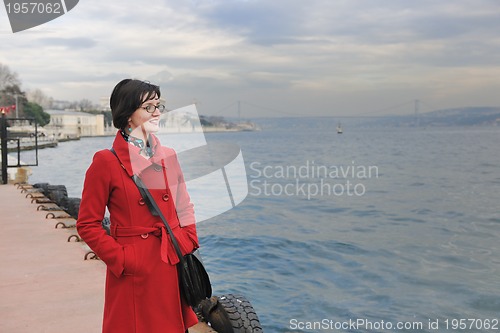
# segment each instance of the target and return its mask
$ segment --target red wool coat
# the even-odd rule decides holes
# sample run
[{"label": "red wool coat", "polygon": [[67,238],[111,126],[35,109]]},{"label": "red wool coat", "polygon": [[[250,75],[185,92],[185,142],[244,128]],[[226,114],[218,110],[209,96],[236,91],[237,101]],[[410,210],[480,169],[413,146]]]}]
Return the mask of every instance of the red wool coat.
[{"label": "red wool coat", "polygon": [[[112,145],[117,155],[108,150],[103,150],[96,153],[86,174],[77,224],[77,230],[81,237],[107,266],[103,328],[103,333],[184,333],[186,329],[198,322],[196,315],[190,307],[180,300],[176,267],[178,259],[160,217],[151,214],[131,177],[135,172],[148,187],[170,225],[184,254],[190,252],[199,246],[196,231],[193,206],[188,195],[181,170],[175,153],[172,149],[161,146],[157,138],[152,135],[152,146],[156,146],[156,152],[152,158],[146,159],[139,154],[139,148],[128,144],[118,132]],[[111,235],[107,235],[101,224],[107,206],[110,214]]]}]

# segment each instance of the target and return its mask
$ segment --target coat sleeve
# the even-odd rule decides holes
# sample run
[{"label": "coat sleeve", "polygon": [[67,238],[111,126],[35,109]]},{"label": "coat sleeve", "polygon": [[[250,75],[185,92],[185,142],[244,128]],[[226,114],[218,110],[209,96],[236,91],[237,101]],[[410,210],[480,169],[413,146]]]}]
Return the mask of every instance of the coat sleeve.
[{"label": "coat sleeve", "polygon": [[199,242],[196,229],[196,223],[194,211],[194,206],[189,196],[182,171],[176,155],[175,156],[174,161],[177,174],[177,189],[175,205],[181,228],[179,228],[177,233],[174,233],[177,239],[180,239],[180,244],[183,255],[191,252],[195,249],[199,247]]},{"label": "coat sleeve", "polygon": [[117,242],[114,238],[108,235],[102,226],[106,207],[111,191],[111,174],[105,158],[104,152],[97,152],[94,156],[92,163],[86,173],[78,217],[76,225],[78,232],[81,237],[105,264],[115,276],[119,277],[123,273],[125,257],[123,246]]},{"label": "coat sleeve", "polygon": [[173,232],[175,236],[179,243],[180,248],[183,255],[190,253],[195,249],[199,248],[199,244],[195,224],[175,229]]}]

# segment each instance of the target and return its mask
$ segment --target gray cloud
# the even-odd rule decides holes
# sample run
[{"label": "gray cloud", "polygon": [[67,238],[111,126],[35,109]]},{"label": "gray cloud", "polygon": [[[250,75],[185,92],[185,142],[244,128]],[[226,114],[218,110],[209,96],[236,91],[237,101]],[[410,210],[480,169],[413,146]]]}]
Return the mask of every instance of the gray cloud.
[{"label": "gray cloud", "polygon": [[282,2],[284,1],[237,1],[227,2],[223,1],[217,2],[207,8],[200,14],[217,26],[236,32],[248,38],[250,42],[263,45],[272,45],[293,42],[294,37],[302,35],[303,18],[304,8],[307,4],[306,2],[297,0]]},{"label": "gray cloud", "polygon": [[[347,2],[327,1],[298,1],[281,0],[269,1],[258,0],[254,1],[213,1],[197,14],[210,21],[214,25],[235,31],[256,43],[270,41],[263,45],[295,42],[297,37],[316,35],[326,35],[334,37],[348,37],[373,42],[396,40],[394,38],[398,32],[404,32],[413,38],[443,38],[457,36],[473,31],[484,33],[487,28],[492,35],[500,23],[500,3],[493,1],[477,1],[473,3],[466,1],[455,1],[449,4],[432,1],[378,1],[356,0]],[[481,13],[470,13],[471,7],[484,9]]]},{"label": "gray cloud", "polygon": [[[57,99],[76,99],[89,98],[95,101],[108,94],[116,82],[125,77],[143,78],[159,82],[168,92],[172,102],[182,104],[196,99],[204,102],[204,107],[227,104],[237,99],[251,99],[260,103],[300,113],[310,104],[318,105],[312,109],[322,115],[335,109],[356,111],[362,109],[362,100],[368,105],[376,103],[399,104],[392,99],[409,97],[434,100],[429,104],[444,105],[469,98],[471,103],[478,99],[478,92],[493,91],[500,86],[496,79],[500,73],[499,63],[500,43],[496,33],[500,30],[500,3],[495,0],[458,0],[451,2],[386,0],[314,1],[282,0],[269,1],[257,0],[195,0],[151,0],[146,6],[133,0],[99,2],[95,0],[86,0],[64,17],[24,33],[0,35],[0,42],[15,51],[1,53],[0,62],[18,73],[25,87],[45,90]],[[481,102],[500,103],[496,94],[481,93]]]},{"label": "gray cloud", "polygon": [[36,40],[35,45],[42,47],[61,46],[70,49],[86,49],[90,48],[95,47],[97,43],[94,39],[84,37],[66,38],[52,37],[47,38],[41,38]]}]

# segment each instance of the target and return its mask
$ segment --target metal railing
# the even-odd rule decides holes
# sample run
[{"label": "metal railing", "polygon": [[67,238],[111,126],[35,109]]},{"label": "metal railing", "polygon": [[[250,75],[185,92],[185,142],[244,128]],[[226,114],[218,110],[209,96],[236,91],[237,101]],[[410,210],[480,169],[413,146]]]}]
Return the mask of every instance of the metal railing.
[{"label": "metal railing", "polygon": [[[38,126],[36,120],[32,118],[7,118],[5,113],[2,113],[0,128],[1,150],[1,168],[2,184],[7,184],[8,178],[7,168],[11,167],[32,166],[38,166]],[[21,163],[21,152],[22,148],[21,146],[22,136],[12,136],[8,134],[7,129],[7,125],[8,121],[11,124],[18,121],[26,123],[34,124],[34,132],[31,132],[34,143],[33,149],[35,152],[35,163]],[[17,152],[17,164],[13,165],[8,165],[8,154],[9,150],[12,151],[12,147],[9,148],[8,142],[11,141],[18,142],[13,151]]]}]

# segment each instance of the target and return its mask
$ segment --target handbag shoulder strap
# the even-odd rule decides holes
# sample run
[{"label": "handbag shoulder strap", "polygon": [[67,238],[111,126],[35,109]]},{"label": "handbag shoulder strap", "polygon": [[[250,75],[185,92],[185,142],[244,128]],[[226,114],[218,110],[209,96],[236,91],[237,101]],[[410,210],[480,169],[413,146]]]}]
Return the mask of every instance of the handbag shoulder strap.
[{"label": "handbag shoulder strap", "polygon": [[[175,237],[169,224],[164,215],[161,211],[156,202],[147,188],[143,183],[141,179],[133,174],[132,179],[136,185],[139,191],[147,203],[151,211],[156,213],[161,218],[170,237],[175,250],[178,257],[181,262],[185,262],[183,256],[176,238]],[[118,158],[116,152],[113,147],[109,150]]]},{"label": "handbag shoulder strap", "polygon": [[[145,200],[147,199],[146,193],[145,193],[143,188],[138,186],[139,191],[141,195],[144,199],[147,206],[152,215],[157,216],[159,216],[158,212],[156,211],[149,200]],[[112,146],[109,150],[110,151],[114,154],[120,164],[120,162],[119,158],[116,153],[116,152]],[[123,165],[122,166],[123,168]]]}]

